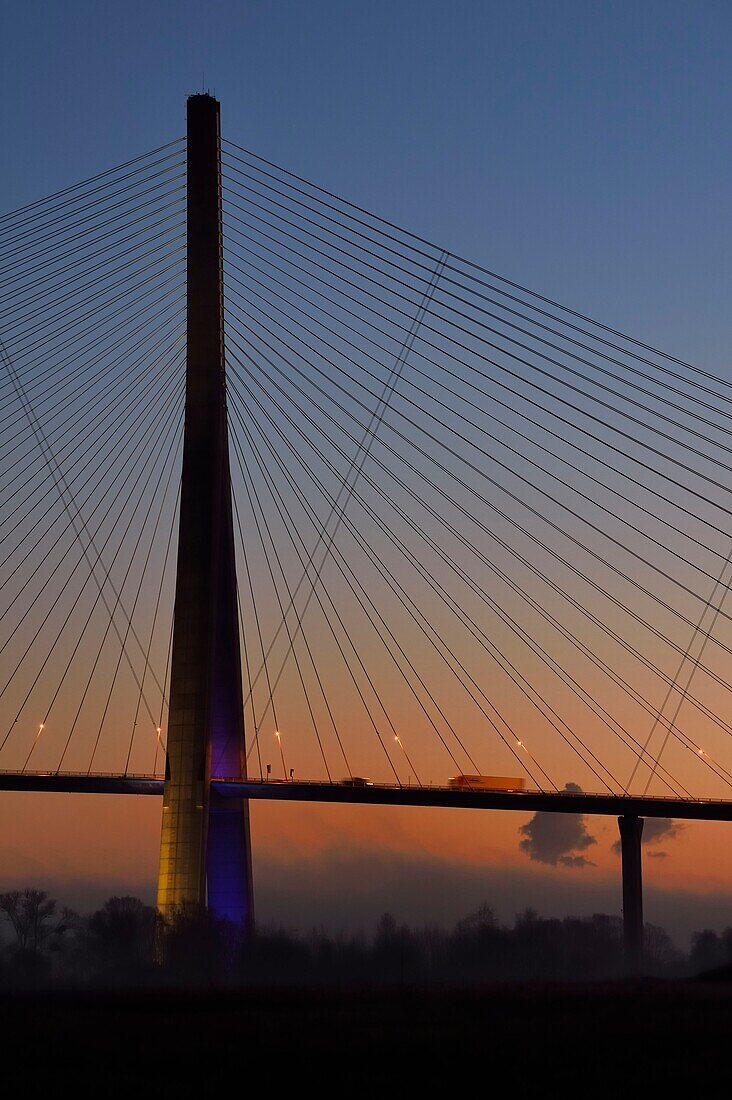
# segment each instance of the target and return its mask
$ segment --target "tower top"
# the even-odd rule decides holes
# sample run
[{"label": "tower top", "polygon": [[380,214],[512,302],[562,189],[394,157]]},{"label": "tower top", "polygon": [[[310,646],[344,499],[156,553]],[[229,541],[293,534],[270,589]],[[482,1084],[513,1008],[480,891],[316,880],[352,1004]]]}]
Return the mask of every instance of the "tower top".
[{"label": "tower top", "polygon": [[213,96],[206,92],[201,93],[195,93],[187,97],[187,106],[203,106],[204,102],[213,105],[217,108],[220,106],[219,101]]}]

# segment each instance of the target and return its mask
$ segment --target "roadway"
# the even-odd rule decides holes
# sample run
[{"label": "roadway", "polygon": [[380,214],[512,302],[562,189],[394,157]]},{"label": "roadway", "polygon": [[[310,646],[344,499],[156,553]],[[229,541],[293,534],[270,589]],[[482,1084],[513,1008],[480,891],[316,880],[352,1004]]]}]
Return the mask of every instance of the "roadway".
[{"label": "roadway", "polygon": [[[386,805],[503,810],[531,813],[538,811],[609,816],[635,815],[640,817],[732,821],[732,801],[713,799],[681,799],[665,797],[645,797],[567,792],[465,790],[439,786],[402,786],[382,784],[351,786],[336,782],[238,780],[221,777],[212,779],[212,789],[221,797],[335,804]],[[163,795],[162,776],[146,775],[100,774],[2,771],[0,775],[0,791],[87,794]]]}]

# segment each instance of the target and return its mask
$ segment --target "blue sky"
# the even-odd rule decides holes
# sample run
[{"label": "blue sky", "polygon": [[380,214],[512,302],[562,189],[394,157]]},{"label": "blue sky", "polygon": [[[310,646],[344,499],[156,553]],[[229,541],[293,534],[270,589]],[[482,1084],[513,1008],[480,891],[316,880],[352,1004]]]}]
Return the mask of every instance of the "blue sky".
[{"label": "blue sky", "polygon": [[728,124],[732,94],[728,67],[732,10],[723,0],[626,2],[422,0],[248,0],[104,3],[76,0],[54,4],[31,0],[5,9],[0,68],[5,107],[0,124],[5,155],[0,188],[0,211],[13,208],[183,133],[185,95],[205,87],[220,97],[227,136],[459,252],[702,365],[726,374],[730,330],[728,205],[732,187]]}]

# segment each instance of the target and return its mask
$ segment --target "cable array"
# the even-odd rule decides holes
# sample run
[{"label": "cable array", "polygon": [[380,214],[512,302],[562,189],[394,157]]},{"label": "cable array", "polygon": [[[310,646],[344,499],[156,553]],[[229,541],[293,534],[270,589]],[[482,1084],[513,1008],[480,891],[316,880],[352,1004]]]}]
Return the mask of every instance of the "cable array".
[{"label": "cable array", "polygon": [[239,553],[250,579],[241,599],[242,628],[250,642],[245,683],[252,758],[260,762],[283,746],[302,775],[317,755],[326,774],[372,774],[399,782],[442,782],[454,772],[524,774],[531,785],[553,790],[571,777],[588,789],[664,791],[686,799],[703,784],[727,794],[729,655],[729,467],[732,450],[732,392],[726,379],[682,362],[441,249],[233,143],[223,142],[225,321],[233,483],[240,514]]},{"label": "cable array", "polygon": [[0,767],[82,771],[150,772],[162,767],[166,708],[166,661],[172,618],[176,523],[182,440],[185,353],[186,149],[181,139],[0,218]]},{"label": "cable array", "polygon": [[[725,378],[675,358],[431,243],[226,140],[222,144],[224,315],[230,457],[249,772],[262,778],[366,777],[399,784],[443,783],[455,773],[517,775],[541,790],[558,790],[570,779],[593,791],[725,796],[729,793],[731,565],[732,386]],[[185,389],[186,167],[184,142],[176,141],[0,218],[0,768],[159,773],[164,765]]]}]

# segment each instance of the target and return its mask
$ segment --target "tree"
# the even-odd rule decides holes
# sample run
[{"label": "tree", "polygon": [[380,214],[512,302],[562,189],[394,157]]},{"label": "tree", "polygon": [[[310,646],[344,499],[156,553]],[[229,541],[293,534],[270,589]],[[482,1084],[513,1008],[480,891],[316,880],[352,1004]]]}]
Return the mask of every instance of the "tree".
[{"label": "tree", "polygon": [[0,910],[11,925],[15,933],[19,950],[37,955],[52,939],[62,937],[73,925],[75,915],[72,910],[65,907],[58,911],[57,902],[44,891],[27,888],[21,891],[11,891],[0,895]]},{"label": "tree", "polygon": [[724,964],[725,960],[725,953],[723,944],[718,935],[712,930],[708,929],[693,933],[689,960],[692,972],[699,973],[716,968]]},{"label": "tree", "polygon": [[494,911],[488,904],[483,902],[476,911],[459,920],[456,926],[456,933],[461,935],[468,934],[476,934],[495,931],[498,927],[498,922]]},{"label": "tree", "polygon": [[88,931],[92,950],[102,964],[117,969],[134,969],[151,960],[154,937],[156,914],[155,909],[144,904],[139,898],[127,896],[109,898],[102,907],[89,918]]},{"label": "tree", "polygon": [[662,927],[649,923],[645,923],[643,934],[643,945],[644,965],[649,973],[663,973],[681,965],[683,958],[680,951],[674,945],[669,935]]},{"label": "tree", "polygon": [[160,956],[169,977],[190,985],[208,985],[222,978],[230,968],[231,960],[238,947],[239,930],[228,921],[219,919],[205,907],[194,903],[184,902],[173,909],[158,926],[157,933],[160,938]]},{"label": "tree", "polygon": [[723,945],[724,946],[725,960],[724,960],[727,965],[732,964],[732,927],[727,926],[723,931],[721,936]]},{"label": "tree", "polygon": [[395,919],[391,913],[385,912],[380,917],[377,924],[375,938],[376,945],[379,947],[389,946],[394,941],[397,936],[397,927]]},{"label": "tree", "polygon": [[412,932],[406,924],[398,925],[389,912],[382,914],[377,924],[374,946],[374,953],[384,977],[396,977],[403,985],[407,977],[412,981],[419,965],[419,948]]}]

